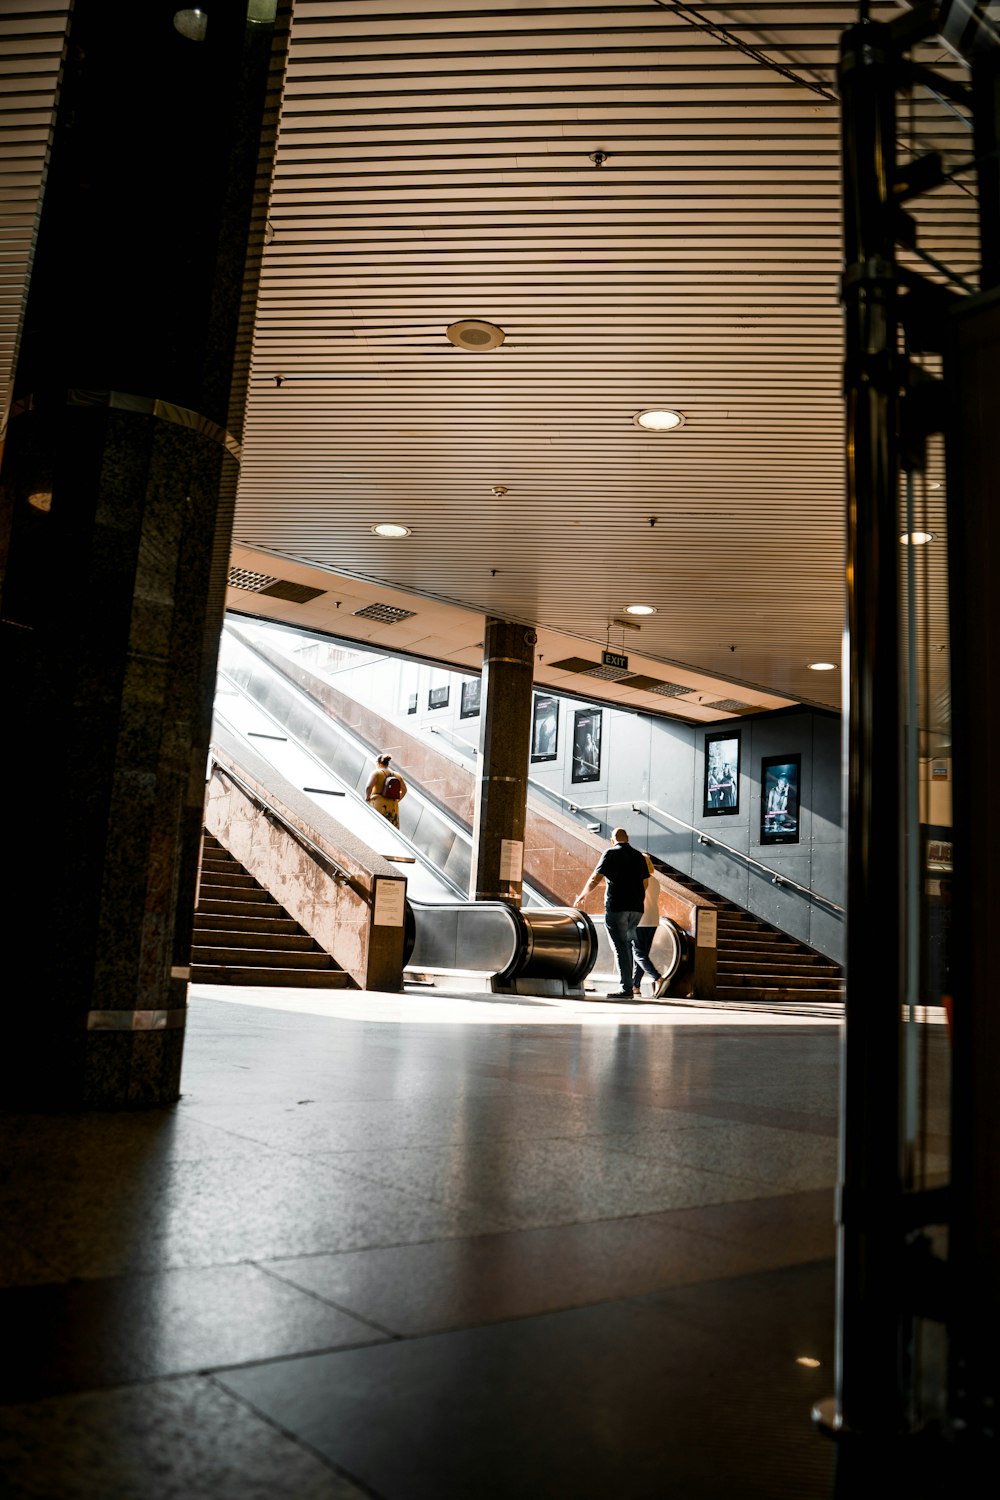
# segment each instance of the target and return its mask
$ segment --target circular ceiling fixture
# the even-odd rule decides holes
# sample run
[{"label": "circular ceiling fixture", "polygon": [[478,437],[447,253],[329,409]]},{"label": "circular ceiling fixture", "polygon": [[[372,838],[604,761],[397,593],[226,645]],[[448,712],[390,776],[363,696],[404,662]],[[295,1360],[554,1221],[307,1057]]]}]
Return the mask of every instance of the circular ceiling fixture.
[{"label": "circular ceiling fixture", "polygon": [[207,33],[208,14],[199,8],[187,8],[176,11],[173,18],[173,25],[175,30],[186,39],[198,42],[204,41]]},{"label": "circular ceiling fixture", "polygon": [[456,346],[469,352],[486,352],[495,348],[504,342],[505,334],[501,328],[485,320],[473,319],[462,319],[450,325],[446,330],[446,336]]},{"label": "circular ceiling fixture", "polygon": [[684,425],[685,419],[683,415],[677,411],[666,409],[648,409],[638,412],[632,419],[634,424],[646,430],[658,432],[663,432],[675,430]]},{"label": "circular ceiling fixture", "polygon": [[657,612],[655,607],[643,604],[633,604],[625,607],[624,612],[631,615],[646,616],[655,614]]},{"label": "circular ceiling fixture", "polygon": [[379,523],[371,527],[371,531],[375,534],[382,537],[398,538],[407,536],[411,534],[411,528],[395,523]]},{"label": "circular ceiling fixture", "polygon": [[809,669],[815,671],[827,671],[836,670],[836,663],[819,661],[807,664]]},{"label": "circular ceiling fixture", "polygon": [[918,530],[908,533],[902,533],[900,537],[901,543],[907,545],[925,545],[934,539],[934,533]]}]

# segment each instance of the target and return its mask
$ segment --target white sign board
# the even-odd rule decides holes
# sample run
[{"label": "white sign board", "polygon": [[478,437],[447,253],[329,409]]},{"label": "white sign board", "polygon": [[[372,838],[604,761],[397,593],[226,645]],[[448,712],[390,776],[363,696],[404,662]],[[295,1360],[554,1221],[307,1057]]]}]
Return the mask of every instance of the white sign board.
[{"label": "white sign board", "polygon": [[383,877],[376,877],[373,923],[377,926],[400,927],[404,926],[406,880]]},{"label": "white sign board", "polygon": [[715,947],[717,943],[717,910],[708,908],[699,908],[697,916],[696,943],[697,947]]},{"label": "white sign board", "polygon": [[510,882],[520,882],[522,878],[523,860],[523,841],[509,840],[501,840],[499,876],[501,881]]}]

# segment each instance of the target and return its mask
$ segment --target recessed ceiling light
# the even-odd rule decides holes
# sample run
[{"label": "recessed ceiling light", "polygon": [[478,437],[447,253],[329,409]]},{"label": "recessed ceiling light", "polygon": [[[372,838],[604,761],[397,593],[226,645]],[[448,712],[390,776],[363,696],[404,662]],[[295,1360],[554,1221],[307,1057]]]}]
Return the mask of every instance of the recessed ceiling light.
[{"label": "recessed ceiling light", "polygon": [[173,18],[174,28],[186,39],[199,42],[204,41],[207,33],[207,13],[199,8],[186,8],[176,11]]},{"label": "recessed ceiling light", "polygon": [[836,663],[819,661],[807,664],[810,670],[819,671],[825,671],[836,670]]},{"label": "recessed ceiling light", "polygon": [[380,523],[371,527],[371,531],[375,534],[383,537],[396,538],[407,536],[411,534],[411,529],[403,525],[392,523]]},{"label": "recessed ceiling light", "polygon": [[631,615],[644,616],[652,615],[657,612],[655,607],[643,604],[634,604],[625,607],[624,612]]},{"label": "recessed ceiling light", "polygon": [[674,430],[684,425],[685,420],[682,414],[673,410],[659,409],[649,409],[638,412],[633,418],[634,424],[651,431],[663,432]]},{"label": "recessed ceiling light", "polygon": [[925,545],[934,539],[934,534],[926,531],[917,530],[910,533],[901,533],[900,540],[902,544]]},{"label": "recessed ceiling light", "polygon": [[484,352],[494,349],[504,342],[505,334],[501,328],[487,321],[478,319],[462,319],[449,326],[446,330],[446,336],[457,347],[473,352]]}]

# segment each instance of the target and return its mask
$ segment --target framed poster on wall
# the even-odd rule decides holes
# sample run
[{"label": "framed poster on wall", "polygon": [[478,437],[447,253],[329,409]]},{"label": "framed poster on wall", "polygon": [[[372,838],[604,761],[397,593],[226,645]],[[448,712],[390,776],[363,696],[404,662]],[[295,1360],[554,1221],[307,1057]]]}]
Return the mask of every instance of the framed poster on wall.
[{"label": "framed poster on wall", "polygon": [[761,763],[761,804],[760,841],[762,845],[795,843],[799,841],[799,807],[801,764],[801,754],[765,757]]},{"label": "framed poster on wall", "polygon": [[551,761],[557,759],[558,735],[558,701],[552,695],[534,694],[530,758],[533,763]]},{"label": "framed poster on wall", "polygon": [[481,678],[476,678],[463,681],[461,687],[460,718],[463,719],[479,716],[480,712],[481,690]]},{"label": "framed poster on wall", "polygon": [[601,739],[602,715],[600,710],[588,708],[574,711],[574,719],[571,779],[573,783],[593,782],[601,778]]},{"label": "framed poster on wall", "polygon": [[447,707],[449,703],[450,689],[448,686],[438,686],[430,689],[428,695],[428,709],[435,709]]},{"label": "framed poster on wall", "polygon": [[703,817],[739,813],[740,763],[740,733],[728,730],[705,734],[704,792]]}]

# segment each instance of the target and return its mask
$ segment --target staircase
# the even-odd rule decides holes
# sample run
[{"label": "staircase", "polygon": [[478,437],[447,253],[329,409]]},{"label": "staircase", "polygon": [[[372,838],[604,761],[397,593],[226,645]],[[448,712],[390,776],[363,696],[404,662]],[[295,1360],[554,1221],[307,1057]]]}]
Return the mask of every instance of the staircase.
[{"label": "staircase", "polygon": [[343,988],[350,983],[348,976],[210,833],[204,832],[198,904],[195,915],[191,971],[191,982],[264,986]]},{"label": "staircase", "polygon": [[716,1000],[740,1003],[759,1002],[803,1002],[839,1005],[844,999],[844,978],[840,965],[763,921],[686,875],[668,867],[664,874],[715,905],[718,915]]}]

